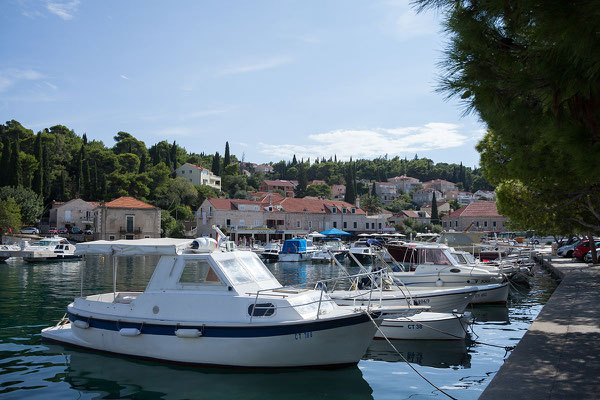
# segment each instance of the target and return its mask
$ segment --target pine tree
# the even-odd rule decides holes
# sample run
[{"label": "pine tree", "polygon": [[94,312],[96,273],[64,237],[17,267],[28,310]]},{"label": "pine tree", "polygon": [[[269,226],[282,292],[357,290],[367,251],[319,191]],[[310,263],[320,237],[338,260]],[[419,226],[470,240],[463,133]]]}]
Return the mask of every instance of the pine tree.
[{"label": "pine tree", "polygon": [[66,199],[66,178],[65,176],[66,174],[63,170],[60,175],[59,182],[59,187],[58,200],[61,201],[65,201]]},{"label": "pine tree", "polygon": [[38,169],[35,171],[33,181],[33,190],[43,198],[44,198],[44,193],[43,189],[44,183],[44,170],[43,153],[41,133],[38,133],[36,137],[35,146],[35,155],[38,162]]},{"label": "pine tree", "polygon": [[48,145],[42,142],[43,150],[43,171],[44,169],[43,178],[43,192],[45,196],[45,199],[49,199],[51,192],[51,176],[50,171],[51,173],[50,162],[50,157]]},{"label": "pine tree", "polygon": [[346,190],[344,197],[344,201],[351,204],[355,204],[356,199],[355,184],[353,178],[353,167],[351,162],[346,168],[345,178]]},{"label": "pine tree", "polygon": [[434,224],[439,224],[439,216],[438,212],[437,201],[435,192],[434,191],[432,199],[431,218],[431,223]]},{"label": "pine tree", "polygon": [[146,167],[147,157],[145,152],[143,152],[141,157],[140,160],[139,172],[140,174],[146,172]]},{"label": "pine tree", "polygon": [[307,179],[307,172],[305,166],[305,164],[301,163],[299,164],[298,165],[298,184],[295,189],[295,197],[301,198],[306,196],[306,191],[308,182]]},{"label": "pine tree", "polygon": [[174,141],[171,147],[170,153],[171,169],[172,171],[178,168],[177,161],[177,146],[175,141]]},{"label": "pine tree", "polygon": [[223,159],[223,168],[225,168],[231,164],[230,153],[229,143],[227,142],[226,141],[225,150],[225,151]]}]

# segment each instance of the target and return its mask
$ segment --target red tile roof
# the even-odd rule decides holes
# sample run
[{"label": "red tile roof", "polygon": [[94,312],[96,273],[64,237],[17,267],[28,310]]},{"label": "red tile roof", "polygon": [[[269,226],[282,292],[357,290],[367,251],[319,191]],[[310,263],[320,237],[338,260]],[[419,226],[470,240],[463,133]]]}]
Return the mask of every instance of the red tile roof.
[{"label": "red tile roof", "polygon": [[148,209],[153,209],[158,208],[142,201],[136,199],[132,197],[121,197],[105,204],[105,207],[110,208],[127,208]]},{"label": "red tile roof", "polygon": [[483,201],[481,202],[476,202],[460,208],[444,217],[446,218],[457,217],[502,217],[502,215],[498,213],[497,208],[495,202],[490,202]]},{"label": "red tile roof", "polygon": [[294,186],[292,182],[291,181],[283,180],[265,180],[263,181],[266,185],[273,186],[284,186],[292,187]]}]

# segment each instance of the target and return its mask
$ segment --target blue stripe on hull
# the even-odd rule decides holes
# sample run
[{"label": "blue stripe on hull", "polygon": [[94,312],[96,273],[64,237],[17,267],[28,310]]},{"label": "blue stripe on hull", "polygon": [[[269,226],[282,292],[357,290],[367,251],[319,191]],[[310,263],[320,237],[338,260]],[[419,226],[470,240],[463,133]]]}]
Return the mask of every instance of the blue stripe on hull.
[{"label": "blue stripe on hull", "polygon": [[187,325],[163,325],[127,322],[93,318],[82,317],[68,312],[68,317],[71,322],[78,320],[84,321],[88,323],[90,328],[100,329],[114,331],[118,331],[123,328],[134,328],[139,329],[142,334],[175,336],[176,329],[197,329],[202,332],[202,337],[241,338],[278,336],[332,329],[364,323],[370,321],[369,317],[365,314],[358,315],[353,317],[331,320],[317,320],[309,323],[282,325],[264,326],[231,327],[219,326]]}]

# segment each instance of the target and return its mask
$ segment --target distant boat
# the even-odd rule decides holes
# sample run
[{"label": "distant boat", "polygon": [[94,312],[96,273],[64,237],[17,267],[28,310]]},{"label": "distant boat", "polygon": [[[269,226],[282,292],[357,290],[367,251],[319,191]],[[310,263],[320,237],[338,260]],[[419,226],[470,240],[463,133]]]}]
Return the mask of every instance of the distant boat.
[{"label": "distant boat", "polygon": [[298,238],[294,239],[289,239],[285,241],[281,250],[279,254],[279,261],[290,262],[311,261],[313,255],[317,250],[312,241],[304,238]]}]

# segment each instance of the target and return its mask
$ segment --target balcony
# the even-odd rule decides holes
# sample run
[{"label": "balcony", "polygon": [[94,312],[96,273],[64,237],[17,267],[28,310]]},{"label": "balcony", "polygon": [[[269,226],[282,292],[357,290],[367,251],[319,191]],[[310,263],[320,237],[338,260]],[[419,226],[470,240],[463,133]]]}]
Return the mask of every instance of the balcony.
[{"label": "balcony", "polygon": [[120,227],[119,229],[119,233],[124,234],[141,234],[141,229],[140,227],[128,229],[123,227]]}]

